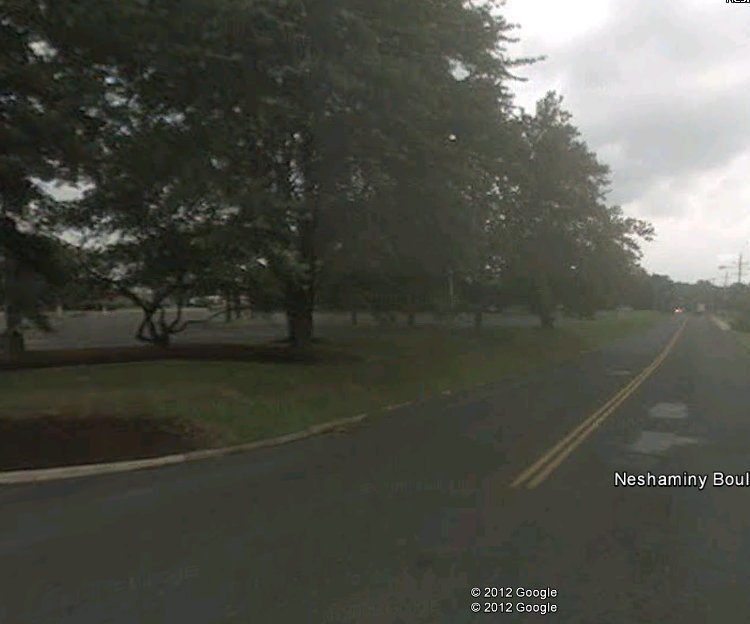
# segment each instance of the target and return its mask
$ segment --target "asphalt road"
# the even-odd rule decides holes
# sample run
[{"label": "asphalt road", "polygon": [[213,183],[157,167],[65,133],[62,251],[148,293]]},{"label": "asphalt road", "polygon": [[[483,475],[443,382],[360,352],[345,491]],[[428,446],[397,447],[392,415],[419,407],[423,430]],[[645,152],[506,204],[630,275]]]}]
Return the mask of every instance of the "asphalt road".
[{"label": "asphalt road", "polygon": [[[506,382],[477,393],[398,410],[354,430],[254,453],[151,471],[29,486],[7,486],[0,488],[0,622],[17,624],[195,623],[428,623],[501,622],[638,623],[747,622],[750,594],[743,586],[750,572],[750,487],[614,487],[614,472],[673,474],[745,473],[750,467],[750,356],[707,319],[691,318],[667,358],[645,379],[638,377],[670,342],[683,321],[676,316],[645,332],[566,366],[541,371],[521,382]],[[517,476],[631,381],[635,391],[535,488],[510,486]],[[555,597],[472,598],[471,588],[556,590]],[[485,613],[495,603],[553,608],[554,613]],[[481,613],[471,613],[471,603],[480,602]]]}]

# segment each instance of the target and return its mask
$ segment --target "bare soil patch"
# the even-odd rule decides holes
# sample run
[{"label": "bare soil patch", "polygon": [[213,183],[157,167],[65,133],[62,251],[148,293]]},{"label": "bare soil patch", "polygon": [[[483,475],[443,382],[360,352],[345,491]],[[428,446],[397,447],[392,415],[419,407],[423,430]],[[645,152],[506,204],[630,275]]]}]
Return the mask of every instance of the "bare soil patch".
[{"label": "bare soil patch", "polygon": [[175,345],[165,348],[148,346],[28,351],[22,354],[17,360],[7,361],[0,358],[0,370],[13,370],[29,368],[45,368],[67,366],[104,364],[162,360],[172,359],[210,361],[237,361],[271,363],[312,364],[323,362],[335,363],[358,359],[345,353],[328,350],[323,352],[319,349],[297,350],[281,344],[244,345],[230,344],[190,344],[188,345]]},{"label": "bare soil patch", "polygon": [[213,444],[213,437],[208,430],[197,424],[175,419],[137,417],[127,418],[105,416],[90,418],[40,416],[42,417],[0,419],[0,470],[35,469],[147,458],[205,448]]}]

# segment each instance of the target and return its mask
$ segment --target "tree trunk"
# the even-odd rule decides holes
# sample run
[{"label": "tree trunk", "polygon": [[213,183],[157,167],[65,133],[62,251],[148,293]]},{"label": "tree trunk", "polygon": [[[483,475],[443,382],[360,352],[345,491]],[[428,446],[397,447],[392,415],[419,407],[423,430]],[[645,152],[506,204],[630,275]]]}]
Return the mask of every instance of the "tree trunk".
[{"label": "tree trunk", "polygon": [[[297,164],[303,172],[304,187],[303,191],[305,208],[299,215],[297,222],[297,234],[296,245],[300,263],[303,268],[303,273],[286,277],[285,309],[287,317],[288,339],[294,349],[304,349],[310,346],[313,338],[314,324],[313,314],[315,304],[317,284],[318,259],[316,238],[320,216],[321,189],[325,184],[316,156],[315,140],[312,133],[303,133],[300,149],[300,158]],[[291,162],[289,162],[287,172],[292,171]],[[292,191],[290,186],[286,191]]]},{"label": "tree trunk", "polygon": [[229,323],[232,319],[232,302],[231,297],[228,292],[224,292],[224,319],[225,323]]},{"label": "tree trunk", "polygon": [[474,311],[474,329],[477,330],[481,329],[483,324],[483,311],[480,309]]},{"label": "tree trunk", "polygon": [[286,309],[289,343],[296,348],[305,348],[310,345],[313,335],[313,319],[314,301],[311,289],[300,287],[291,286],[287,288]]},{"label": "tree trunk", "polygon": [[554,315],[550,309],[546,308],[542,308],[538,314],[540,319],[541,327],[546,328],[554,328]]},{"label": "tree trunk", "polygon": [[536,291],[533,296],[532,301],[532,308],[534,312],[539,318],[541,327],[546,328],[554,328],[556,304],[546,277],[543,275],[536,278]]},{"label": "tree trunk", "polygon": [[412,328],[415,327],[415,313],[413,312],[408,312],[407,317],[407,325]]},{"label": "tree trunk", "polygon": [[241,297],[239,292],[234,292],[232,298],[234,309],[234,316],[235,320],[240,319],[242,315],[242,304]]},{"label": "tree trunk", "polygon": [[156,332],[158,333],[154,337],[153,341],[153,345],[160,348],[166,348],[170,347],[171,343],[171,334],[167,331]]},{"label": "tree trunk", "polygon": [[357,309],[352,309],[351,312],[351,322],[352,326],[357,326],[358,324],[358,313]]},{"label": "tree trunk", "polygon": [[3,335],[3,349],[5,359],[9,361],[16,360],[25,350],[25,344],[21,328],[23,317],[19,305],[20,286],[19,281],[19,268],[18,263],[13,256],[6,252],[5,256],[4,271],[5,300],[4,304],[5,322],[5,331]]},{"label": "tree trunk", "polygon": [[306,348],[311,344],[313,333],[313,320],[311,311],[299,310],[301,311],[287,312],[287,319],[289,335],[289,340],[292,346],[296,348]]},{"label": "tree trunk", "polygon": [[172,333],[163,316],[163,309],[159,310],[159,319],[155,320],[154,317],[157,312],[157,308],[143,308],[142,311],[144,316],[136,333],[136,339],[147,343],[155,347],[164,348],[168,348],[171,344],[171,339]]}]

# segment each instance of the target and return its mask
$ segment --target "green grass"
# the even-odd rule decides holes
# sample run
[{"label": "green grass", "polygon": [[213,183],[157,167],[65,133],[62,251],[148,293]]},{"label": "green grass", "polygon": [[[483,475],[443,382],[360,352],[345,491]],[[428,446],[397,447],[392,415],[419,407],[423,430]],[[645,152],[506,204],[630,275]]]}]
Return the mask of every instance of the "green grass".
[{"label": "green grass", "polygon": [[732,334],[734,335],[738,343],[750,351],[750,332],[744,331],[738,328],[737,322],[738,318],[738,314],[731,311],[723,311],[718,313],[714,313],[713,316],[722,321],[728,324]]},{"label": "green grass", "polygon": [[740,330],[735,328],[731,320],[725,316],[719,318],[729,323],[731,328],[732,333],[736,338],[739,344],[750,351],[750,332]]},{"label": "green grass", "polygon": [[632,312],[595,321],[572,321],[553,331],[533,328],[488,328],[477,334],[472,329],[406,328],[359,328],[347,342],[320,346],[321,351],[352,356],[315,364],[165,361],[5,372],[0,375],[0,418],[50,415],[95,417],[100,415],[183,417],[205,423],[217,432],[216,443],[225,444],[253,440],[298,430],[314,424],[433,394],[443,390],[465,388],[529,371],[542,365],[568,358],[646,327],[662,317],[655,313]]},{"label": "green grass", "polygon": [[734,332],[736,336],[739,343],[745,348],[750,350],[750,333],[742,332]]}]

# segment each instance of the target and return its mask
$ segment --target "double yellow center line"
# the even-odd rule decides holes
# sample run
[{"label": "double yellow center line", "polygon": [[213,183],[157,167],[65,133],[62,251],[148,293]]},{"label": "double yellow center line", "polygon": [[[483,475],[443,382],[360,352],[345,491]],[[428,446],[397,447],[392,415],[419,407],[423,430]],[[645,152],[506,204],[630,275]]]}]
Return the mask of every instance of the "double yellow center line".
[{"label": "double yellow center line", "polygon": [[525,487],[531,489],[535,488],[548,478],[550,474],[559,467],[570,454],[577,448],[656,370],[667,357],[675,345],[685,327],[687,320],[685,320],[655,360],[603,405],[567,434],[556,444],[541,456],[538,460],[517,476],[511,484],[513,488]]}]

